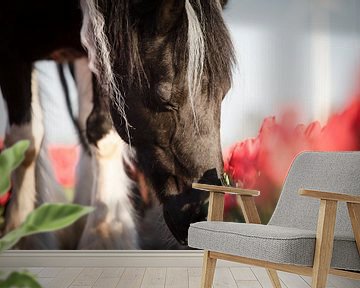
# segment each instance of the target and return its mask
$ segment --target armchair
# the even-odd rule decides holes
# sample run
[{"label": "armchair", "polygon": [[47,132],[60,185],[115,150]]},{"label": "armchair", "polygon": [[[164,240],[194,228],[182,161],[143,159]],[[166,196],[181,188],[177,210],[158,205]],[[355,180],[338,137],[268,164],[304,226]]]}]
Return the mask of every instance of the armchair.
[{"label": "armchair", "polygon": [[[259,196],[258,191],[227,187],[214,186],[194,183],[193,188],[210,191],[208,221],[191,224],[189,231],[189,246],[200,249],[204,249],[203,270],[201,288],[208,288],[212,286],[213,279],[217,258],[266,268],[273,287],[280,288],[281,286],[276,270],[312,276],[312,288],[325,288],[328,274],[342,276],[360,280],[360,152],[305,152],[296,157],[290,169],[283,188],[279,201],[272,217],[267,225],[261,225],[253,197]],[[246,223],[229,223],[223,222],[224,193],[235,193],[239,195],[240,202]]]}]

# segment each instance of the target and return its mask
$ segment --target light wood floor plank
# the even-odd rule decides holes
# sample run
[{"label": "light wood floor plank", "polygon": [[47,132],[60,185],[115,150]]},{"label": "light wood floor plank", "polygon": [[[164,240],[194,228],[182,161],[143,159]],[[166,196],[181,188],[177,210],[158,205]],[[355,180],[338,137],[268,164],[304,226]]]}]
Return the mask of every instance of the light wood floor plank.
[{"label": "light wood floor plank", "polygon": [[283,272],[278,272],[279,276],[283,283],[285,283],[287,287],[292,288],[309,288],[312,286],[308,284],[299,276],[300,275],[294,274]]},{"label": "light wood floor plank", "polygon": [[230,269],[235,280],[238,281],[257,281],[257,279],[251,269],[252,268],[247,267],[241,268],[243,267],[231,267]]},{"label": "light wood floor plank", "polygon": [[142,282],[141,288],[164,288],[165,286],[166,272],[166,268],[147,268]]},{"label": "light wood floor plank", "polygon": [[255,281],[242,280],[240,281],[236,281],[237,285],[238,288],[262,288],[262,287],[259,282],[255,280]]},{"label": "light wood floor plank", "polygon": [[115,288],[117,285],[120,279],[119,277],[115,278],[102,278],[100,277],[95,283],[92,287],[93,288]]},{"label": "light wood floor plank", "polygon": [[25,269],[31,273],[31,274],[35,275],[39,275],[40,273],[44,268],[45,267],[29,267],[31,268],[27,268]]},{"label": "light wood floor plank", "polygon": [[348,279],[331,275],[329,277],[329,281],[334,287],[339,288],[360,288],[360,281]]},{"label": "light wood floor plank", "polygon": [[[6,274],[0,275],[0,279],[4,279],[10,273],[14,271],[27,271],[33,274],[37,274],[36,278],[43,288],[199,288],[200,286],[202,269],[200,267],[182,268],[178,267],[158,268],[153,267],[147,268],[129,268],[115,267],[108,268],[56,267],[10,268],[12,267],[0,268]],[[243,267],[218,267],[216,270],[213,288],[272,288],[271,283],[266,272],[263,268],[245,266]],[[279,275],[282,282],[282,288],[311,288],[311,277],[307,277],[289,273],[279,272]],[[360,288],[360,281],[357,281],[330,275],[327,288]]]},{"label": "light wood floor plank", "polygon": [[213,288],[237,288],[237,285],[235,280],[229,268],[216,268],[215,273],[214,282],[213,286],[215,287]]},{"label": "light wood floor plank", "polygon": [[[308,276],[301,276],[304,280],[305,281],[307,282],[310,287],[312,283],[312,277]],[[331,279],[328,279],[327,283],[326,288],[336,288],[329,280]]]},{"label": "light wood floor plank", "polygon": [[132,288],[139,288],[141,285],[145,272],[145,268],[126,268],[120,279],[120,280],[117,285],[116,288],[125,288],[123,287]]},{"label": "light wood floor plank", "polygon": [[37,278],[38,283],[43,287],[50,287],[48,286],[51,281],[53,281],[53,278]]},{"label": "light wood floor plank", "polygon": [[[261,284],[262,288],[273,288],[273,286],[269,277],[265,269],[264,268],[256,267],[251,267],[251,269],[259,282]],[[287,288],[287,286],[280,279],[282,287],[285,288]]]},{"label": "light wood floor plank", "polygon": [[108,268],[103,268],[103,271],[101,275],[100,274],[100,278],[119,278],[121,277],[125,270],[125,268],[119,267],[121,268],[106,267]]},{"label": "light wood floor plank", "polygon": [[188,277],[189,279],[188,273],[188,269],[186,268],[167,268],[166,272],[166,276],[165,287],[168,288],[187,288],[189,287],[189,283]]},{"label": "light wood floor plank", "polygon": [[91,286],[95,283],[102,273],[103,272],[103,268],[95,268],[85,267],[72,283],[72,286]]},{"label": "light wood floor plank", "polygon": [[61,267],[49,267],[45,268],[39,272],[38,277],[43,278],[54,278],[65,268]]},{"label": "light wood floor plank", "polygon": [[54,278],[45,286],[42,288],[68,288],[77,277],[82,271],[85,268],[75,267],[69,267],[65,268]]}]

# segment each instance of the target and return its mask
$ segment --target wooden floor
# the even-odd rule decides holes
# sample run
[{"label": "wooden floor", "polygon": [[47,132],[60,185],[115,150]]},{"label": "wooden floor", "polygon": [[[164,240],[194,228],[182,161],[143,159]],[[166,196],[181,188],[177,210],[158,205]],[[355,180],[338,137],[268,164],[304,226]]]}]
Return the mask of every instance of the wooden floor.
[{"label": "wooden floor", "polygon": [[[36,275],[43,288],[146,288],[200,288],[201,268],[190,268],[176,267],[172,268],[140,267],[115,268],[71,267],[32,267],[26,269],[30,272]],[[242,267],[217,267],[214,284],[214,288],[272,288],[264,269],[253,267],[244,266]],[[292,274],[279,272],[283,288],[309,288],[311,279]],[[338,277],[330,276],[329,282],[327,287],[338,288],[360,288],[360,281],[354,281]],[[24,269],[3,267],[0,270],[6,274],[13,270],[21,271]]]}]

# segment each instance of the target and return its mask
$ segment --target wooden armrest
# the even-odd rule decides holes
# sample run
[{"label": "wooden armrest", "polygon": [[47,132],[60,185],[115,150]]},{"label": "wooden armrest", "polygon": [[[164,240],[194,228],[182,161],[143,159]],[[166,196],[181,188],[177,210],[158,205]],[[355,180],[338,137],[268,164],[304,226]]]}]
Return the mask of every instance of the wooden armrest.
[{"label": "wooden armrest", "polygon": [[261,223],[260,219],[255,203],[253,196],[259,196],[261,191],[236,188],[237,187],[220,186],[204,184],[197,183],[193,183],[192,186],[195,189],[203,190],[211,192],[210,195],[209,200],[208,221],[223,221],[224,203],[224,194],[227,193],[239,195],[239,199],[242,212],[247,223],[254,223],[258,224]]},{"label": "wooden armrest", "polygon": [[235,194],[243,196],[258,196],[260,195],[260,191],[255,190],[245,189],[233,187],[224,186],[208,185],[208,184],[192,183],[192,188],[206,191],[218,193]]},{"label": "wooden armrest", "polygon": [[314,269],[324,266],[324,259],[320,257],[321,253],[326,254],[329,268],[331,260],[332,254],[327,251],[332,251],[334,231],[336,219],[337,205],[338,201],[346,202],[352,226],[358,251],[360,254],[360,196],[330,192],[303,189],[299,189],[299,195],[306,196],[320,199],[320,208],[319,212],[317,233],[314,263]]},{"label": "wooden armrest", "polygon": [[316,198],[323,200],[341,201],[343,202],[360,204],[360,196],[356,196],[347,194],[343,194],[331,192],[320,191],[304,189],[300,189],[299,192],[300,195],[305,196]]}]

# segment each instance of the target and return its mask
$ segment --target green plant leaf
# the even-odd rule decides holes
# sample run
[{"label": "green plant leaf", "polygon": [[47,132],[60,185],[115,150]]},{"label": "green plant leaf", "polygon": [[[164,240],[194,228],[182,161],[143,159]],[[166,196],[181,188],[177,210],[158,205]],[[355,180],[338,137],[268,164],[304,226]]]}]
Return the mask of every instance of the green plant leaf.
[{"label": "green plant leaf", "polygon": [[25,153],[30,145],[30,141],[27,140],[23,140],[18,142],[9,148],[4,150],[0,155],[0,196],[5,193],[10,189],[11,184],[10,179],[12,171],[16,169],[21,163],[25,157]]},{"label": "green plant leaf", "polygon": [[18,228],[8,233],[2,238],[0,240],[0,252],[10,248],[13,246],[23,237],[38,233],[55,231],[66,227],[72,224],[83,216],[95,210],[93,207],[84,206],[73,204],[51,203],[47,203],[42,205],[28,215],[28,216],[22,225]]},{"label": "green plant leaf", "polygon": [[28,215],[28,216],[23,225],[22,225],[27,233],[32,233],[47,232],[56,230],[64,228],[72,224],[81,217],[95,210],[93,207],[90,207],[73,204],[52,203],[48,203],[44,204]]},{"label": "green plant leaf", "polygon": [[0,288],[41,288],[41,286],[32,275],[26,272],[14,272],[9,275],[7,279],[3,280],[0,280]]},{"label": "green plant leaf", "polygon": [[11,248],[12,247],[23,237],[27,235],[26,234],[21,227],[8,232],[5,236],[3,236],[0,240],[0,252]]}]

